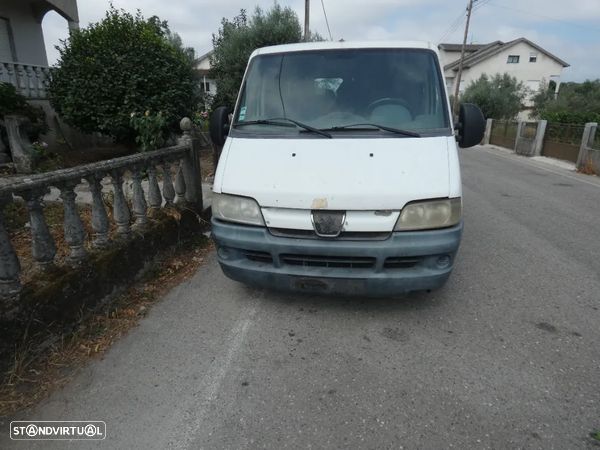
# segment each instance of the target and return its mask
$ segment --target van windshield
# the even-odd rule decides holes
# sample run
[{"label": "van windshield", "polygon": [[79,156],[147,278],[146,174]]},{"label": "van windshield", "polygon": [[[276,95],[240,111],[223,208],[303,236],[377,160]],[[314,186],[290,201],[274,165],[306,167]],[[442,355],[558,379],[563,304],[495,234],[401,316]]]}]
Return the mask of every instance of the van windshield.
[{"label": "van windshield", "polygon": [[435,55],[432,51],[420,49],[372,49],[320,50],[261,55],[253,58],[247,73],[234,118],[233,132],[240,135],[255,134],[301,134],[319,137],[316,133],[307,133],[307,129],[289,123],[286,127],[275,119],[289,119],[317,129],[351,133],[364,132],[390,134],[374,125],[416,132],[420,135],[447,135],[451,133],[445,96]]}]

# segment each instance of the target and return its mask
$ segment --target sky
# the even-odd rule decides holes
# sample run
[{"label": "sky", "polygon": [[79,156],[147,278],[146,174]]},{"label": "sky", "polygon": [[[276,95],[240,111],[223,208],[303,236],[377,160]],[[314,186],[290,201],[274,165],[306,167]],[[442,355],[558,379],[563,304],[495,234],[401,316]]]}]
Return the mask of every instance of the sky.
[{"label": "sky", "polygon": [[[563,72],[562,81],[578,81],[600,78],[600,0],[475,0],[468,39],[469,43],[485,43],[497,40],[507,41],[520,37],[526,37],[570,64]],[[467,0],[368,0],[364,1],[323,0],[333,39],[356,40],[426,40],[434,43],[445,42],[462,43]],[[199,56],[212,49],[211,36],[218,31],[222,17],[233,18],[242,8],[251,13],[257,5],[266,10],[274,4],[273,0],[165,0],[112,0],[114,6],[134,13],[138,8],[146,18],[155,15],[169,22],[170,28],[181,36],[185,45],[194,47]],[[50,65],[56,62],[58,53],[54,47],[69,34],[66,21],[55,12],[48,12],[42,23]],[[78,0],[80,27],[101,20],[109,6],[109,0]],[[324,37],[329,37],[321,0],[311,0],[310,18],[312,31],[317,31]],[[304,19],[304,0],[280,0],[278,4],[291,7],[297,14],[302,24]]]}]

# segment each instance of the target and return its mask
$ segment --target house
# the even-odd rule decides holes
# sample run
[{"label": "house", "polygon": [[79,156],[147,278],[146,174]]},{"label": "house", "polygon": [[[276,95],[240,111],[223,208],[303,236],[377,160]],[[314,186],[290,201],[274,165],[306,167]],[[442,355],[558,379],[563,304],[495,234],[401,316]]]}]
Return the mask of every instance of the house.
[{"label": "house", "polygon": [[[0,0],[0,82],[13,84],[19,93],[25,96],[31,104],[41,107],[46,112],[46,120],[50,127],[50,132],[43,137],[52,150],[57,144],[56,123],[53,119],[55,115],[47,97],[47,81],[50,76],[42,26],[42,20],[48,11],[55,11],[66,20],[65,26],[70,30],[79,28],[79,18],[76,0]],[[5,145],[0,139],[0,161],[3,162],[9,159]]]},{"label": "house", "polygon": [[[528,39],[522,37],[508,42],[496,41],[486,44],[471,44],[465,46],[465,56],[459,91],[462,93],[471,82],[476,80],[484,73],[491,76],[497,73],[507,73],[521,81],[532,92],[536,92],[542,83],[555,82],[557,91],[560,84],[560,79],[563,69],[569,66],[569,64]],[[453,95],[455,91],[457,75],[462,45],[458,44],[442,43],[438,46],[448,92]],[[531,106],[530,99],[525,106]]]},{"label": "house", "polygon": [[42,21],[46,13],[52,10],[64,17],[69,29],[77,29],[79,25],[79,20],[76,0],[1,0],[0,5],[0,82],[7,82],[15,85],[21,94],[30,99],[46,99],[46,81],[49,75],[48,62],[42,27]]},{"label": "house", "polygon": [[209,73],[211,68],[210,61],[210,57],[213,52],[209,51],[196,59],[196,70],[200,77],[200,81],[201,91],[203,94],[207,94],[212,97],[217,94],[216,80],[209,78]]},{"label": "house", "polygon": [[42,20],[47,12],[53,10],[66,19],[69,29],[79,28],[79,20],[76,0],[1,0],[0,5],[0,62],[4,63],[13,62],[35,67],[47,67],[48,63],[42,28]]}]

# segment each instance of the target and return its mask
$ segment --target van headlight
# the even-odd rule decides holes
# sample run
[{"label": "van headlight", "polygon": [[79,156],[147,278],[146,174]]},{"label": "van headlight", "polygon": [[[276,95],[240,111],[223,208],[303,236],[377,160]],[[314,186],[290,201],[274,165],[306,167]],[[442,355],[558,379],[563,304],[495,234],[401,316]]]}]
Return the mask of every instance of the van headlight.
[{"label": "van headlight", "polygon": [[232,195],[213,193],[212,202],[212,215],[216,218],[225,221],[262,226],[265,225],[260,208],[257,202],[251,198]]},{"label": "van headlight", "polygon": [[422,230],[449,227],[459,223],[462,216],[462,202],[461,198],[453,198],[451,199],[423,201],[407,204],[402,210],[399,218],[393,231]]}]

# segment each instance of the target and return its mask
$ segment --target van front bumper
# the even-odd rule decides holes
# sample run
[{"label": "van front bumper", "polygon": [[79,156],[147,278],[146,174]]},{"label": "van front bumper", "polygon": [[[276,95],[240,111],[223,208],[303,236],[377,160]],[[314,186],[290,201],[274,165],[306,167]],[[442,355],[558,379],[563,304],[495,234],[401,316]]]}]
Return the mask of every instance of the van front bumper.
[{"label": "van front bumper", "polygon": [[267,228],[241,225],[223,222],[212,218],[212,235],[217,247],[218,260],[226,276],[232,279],[249,285],[280,290],[293,290],[347,295],[380,296],[392,296],[411,291],[436,289],[443,285],[451,273],[462,234],[462,222],[454,227],[435,230],[403,232],[393,232],[386,240],[351,240],[291,238],[272,235]]}]

